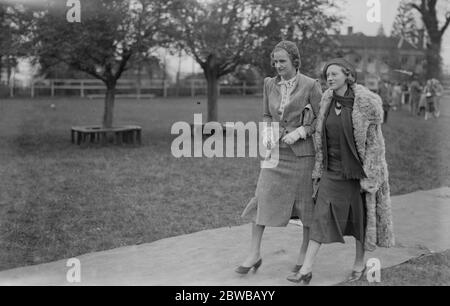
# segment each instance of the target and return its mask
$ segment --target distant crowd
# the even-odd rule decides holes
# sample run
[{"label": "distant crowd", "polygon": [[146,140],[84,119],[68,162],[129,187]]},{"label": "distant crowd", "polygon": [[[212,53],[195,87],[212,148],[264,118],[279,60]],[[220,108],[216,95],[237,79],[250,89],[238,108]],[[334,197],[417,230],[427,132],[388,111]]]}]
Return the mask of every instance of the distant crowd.
[{"label": "distant crowd", "polygon": [[443,87],[439,80],[433,78],[428,80],[424,83],[420,82],[417,76],[413,76],[412,81],[403,83],[403,84],[399,82],[395,83],[383,80],[379,84],[378,93],[383,100],[384,120],[386,122],[388,117],[389,109],[395,111],[407,107],[413,116],[419,116],[427,120],[432,117],[437,118],[440,116],[440,101],[443,91]]}]

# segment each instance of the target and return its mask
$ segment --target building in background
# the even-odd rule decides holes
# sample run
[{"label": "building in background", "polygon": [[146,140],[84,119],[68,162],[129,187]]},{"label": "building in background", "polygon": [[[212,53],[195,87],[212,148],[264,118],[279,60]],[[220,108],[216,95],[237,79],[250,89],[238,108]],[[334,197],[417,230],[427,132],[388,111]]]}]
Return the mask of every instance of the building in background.
[{"label": "building in background", "polygon": [[387,79],[393,82],[401,82],[409,78],[412,73],[422,76],[424,74],[425,54],[423,34],[416,47],[402,39],[392,37],[388,37],[382,34],[375,36],[367,36],[361,33],[353,33],[353,27],[348,27],[348,33],[345,35],[335,35],[334,39],[339,49],[337,53],[355,65],[358,75],[359,82],[364,83],[371,89],[376,90],[379,79]]}]

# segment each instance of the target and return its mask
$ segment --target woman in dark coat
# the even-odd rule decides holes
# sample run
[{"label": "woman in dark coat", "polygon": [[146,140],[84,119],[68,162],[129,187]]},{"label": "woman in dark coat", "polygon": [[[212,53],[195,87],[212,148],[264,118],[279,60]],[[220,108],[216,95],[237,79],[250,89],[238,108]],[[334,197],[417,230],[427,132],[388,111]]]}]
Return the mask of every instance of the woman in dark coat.
[{"label": "woman in dark coat", "polygon": [[314,186],[318,188],[313,220],[310,231],[310,240],[303,265],[299,273],[287,277],[290,281],[308,284],[312,277],[312,265],[322,243],[344,242],[344,236],[354,236],[356,243],[356,253],[353,270],[348,280],[353,281],[361,278],[365,270],[364,254],[366,250],[373,251],[377,245],[385,247],[393,246],[394,241],[387,167],[385,156],[385,147],[381,127],[383,120],[382,102],[380,97],[363,86],[356,84],[356,71],[350,63],[340,58],[332,60],[325,65],[323,73],[330,87],[323,95],[320,107],[314,141],[316,149],[316,164],[313,172]]},{"label": "woman in dark coat", "polygon": [[247,273],[251,268],[257,269],[261,264],[262,260],[260,254],[262,236],[266,226],[277,227],[286,227],[292,217],[299,217],[303,225],[303,242],[298,259],[293,271],[298,271],[303,261],[309,239],[309,227],[312,221],[313,209],[312,193],[313,189],[311,176],[314,165],[314,148],[312,137],[315,127],[316,117],[322,92],[319,82],[300,73],[300,55],[297,47],[292,41],[281,41],[274,49],[271,55],[271,61],[279,76],[264,79],[263,108],[263,116],[266,126],[263,132],[263,142],[267,149],[274,155],[277,151],[278,163],[275,168],[262,168],[259,177],[254,198],[252,198],[242,214],[243,217],[249,217],[253,221],[250,253],[236,272],[243,274]]}]

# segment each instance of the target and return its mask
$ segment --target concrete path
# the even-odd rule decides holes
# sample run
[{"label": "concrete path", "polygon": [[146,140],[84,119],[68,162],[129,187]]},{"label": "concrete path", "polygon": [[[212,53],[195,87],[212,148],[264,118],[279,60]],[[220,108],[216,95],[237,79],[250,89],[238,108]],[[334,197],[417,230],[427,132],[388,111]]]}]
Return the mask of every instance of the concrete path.
[{"label": "concrete path", "polygon": [[[222,286],[282,286],[296,285],[287,281],[286,277],[295,263],[300,243],[301,227],[294,223],[285,228],[268,228],[263,239],[263,263],[258,272],[241,276],[232,271],[244,258],[248,250],[250,238],[250,225],[210,230],[165,239],[146,244],[121,248],[79,256],[81,267],[81,282],[77,285],[174,285],[189,286],[193,285]],[[379,248],[374,252],[367,254],[366,258],[379,258],[382,268],[399,264],[419,255],[433,251],[442,251],[450,248],[450,188],[446,187],[430,191],[421,191],[392,198],[392,202],[397,246],[389,249]],[[347,238],[345,244],[333,244],[324,246],[320,251],[314,269],[314,274],[311,285],[331,285],[344,281],[351,269],[354,253],[354,238]],[[67,271],[71,268],[66,267],[67,259],[55,262],[19,268],[0,272],[0,285],[73,285],[66,280]]]}]

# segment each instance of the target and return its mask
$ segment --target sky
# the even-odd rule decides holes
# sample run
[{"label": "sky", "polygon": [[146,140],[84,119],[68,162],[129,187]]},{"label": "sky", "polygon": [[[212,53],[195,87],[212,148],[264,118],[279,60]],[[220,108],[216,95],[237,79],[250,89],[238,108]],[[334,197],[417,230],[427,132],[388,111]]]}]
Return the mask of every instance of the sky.
[{"label": "sky", "polygon": [[[343,28],[347,29],[347,26],[353,26],[355,32],[362,32],[367,35],[376,35],[377,31],[382,23],[386,34],[389,35],[396,15],[400,0],[381,0],[377,1],[369,0],[341,0],[343,10],[342,15],[347,19],[344,23]],[[380,4],[381,14],[380,13],[381,23],[368,21],[367,15],[370,9],[375,6],[371,5],[370,8],[367,4],[372,1],[374,3],[378,2]],[[342,32],[346,34],[346,31]]]}]

